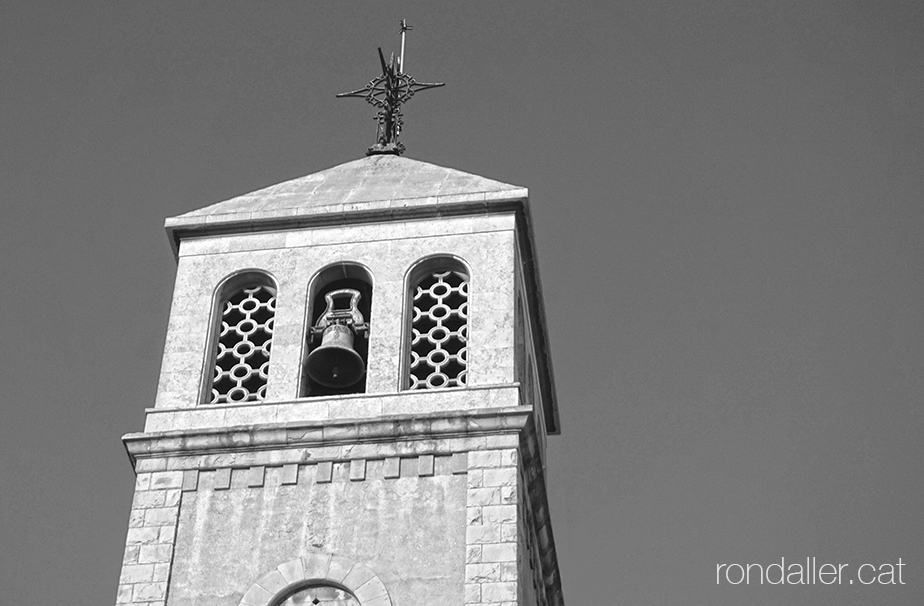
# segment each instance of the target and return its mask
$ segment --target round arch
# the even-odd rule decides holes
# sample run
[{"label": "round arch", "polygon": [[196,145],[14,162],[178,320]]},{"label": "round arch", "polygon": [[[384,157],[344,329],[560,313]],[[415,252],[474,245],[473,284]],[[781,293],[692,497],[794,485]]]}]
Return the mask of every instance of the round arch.
[{"label": "round arch", "polygon": [[237,292],[244,288],[253,287],[262,287],[269,292],[273,300],[271,304],[271,317],[275,317],[275,298],[278,294],[278,284],[274,275],[267,270],[254,268],[248,268],[235,271],[223,278],[213,289],[209,323],[210,327],[200,380],[198,402],[201,406],[212,403],[212,388],[215,377],[213,372],[219,352],[220,333],[222,322],[222,315],[225,303]]},{"label": "round arch", "polygon": [[[464,283],[457,292],[461,295],[464,311],[462,316],[466,336],[461,339],[463,351],[458,354],[468,356],[464,344],[467,339],[467,321],[469,292],[471,292],[472,271],[467,261],[458,255],[447,253],[435,253],[416,260],[406,271],[404,277],[404,302],[402,312],[404,326],[402,334],[400,369],[397,388],[401,391],[416,389],[415,384],[433,387],[463,387],[467,378],[467,363],[464,358],[456,358],[461,361],[461,372],[457,369],[451,378],[436,371],[436,376],[444,381],[441,385],[432,385],[429,380],[424,381],[419,377],[415,378],[411,373],[418,363],[413,361],[418,354],[413,352],[418,341],[414,331],[415,318],[419,310],[415,309],[415,290],[426,278],[437,275],[433,272],[454,272]],[[443,341],[458,337],[463,333],[443,331]],[[438,306],[451,313],[458,313],[458,310],[450,310],[440,301]],[[448,356],[442,359],[444,363],[451,359]],[[443,345],[436,345],[434,349],[441,349]],[[429,310],[423,310],[425,316]]]},{"label": "round arch", "polygon": [[392,602],[384,585],[376,574],[363,563],[341,556],[330,554],[312,554],[290,560],[265,573],[246,590],[238,606],[276,606],[295,592],[314,585],[328,585],[343,589],[352,594],[362,606],[392,606]]}]

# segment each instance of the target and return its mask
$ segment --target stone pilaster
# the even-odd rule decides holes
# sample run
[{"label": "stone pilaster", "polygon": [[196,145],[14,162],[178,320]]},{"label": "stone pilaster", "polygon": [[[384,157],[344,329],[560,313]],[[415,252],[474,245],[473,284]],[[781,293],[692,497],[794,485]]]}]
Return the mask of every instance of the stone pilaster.
[{"label": "stone pilaster", "polygon": [[517,537],[518,525],[517,496],[518,470],[517,465],[518,457],[515,449],[476,451],[468,453],[468,469],[465,589],[464,605],[469,606],[517,606],[518,594],[517,564],[518,552]]},{"label": "stone pilaster", "polygon": [[183,471],[163,471],[138,474],[130,517],[125,550],[116,603],[120,605],[145,606],[165,606],[166,600],[183,484]]}]

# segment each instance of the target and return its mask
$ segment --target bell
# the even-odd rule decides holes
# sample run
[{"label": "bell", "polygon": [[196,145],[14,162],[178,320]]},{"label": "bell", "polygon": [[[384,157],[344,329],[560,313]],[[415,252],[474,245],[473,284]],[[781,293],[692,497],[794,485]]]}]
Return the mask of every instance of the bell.
[{"label": "bell", "polygon": [[310,353],[307,359],[306,369],[309,377],[320,385],[333,388],[343,388],[354,384],[361,379],[365,371],[364,363],[361,356],[353,349],[353,332],[349,327],[338,324],[331,324],[325,328],[322,334],[322,344]]}]

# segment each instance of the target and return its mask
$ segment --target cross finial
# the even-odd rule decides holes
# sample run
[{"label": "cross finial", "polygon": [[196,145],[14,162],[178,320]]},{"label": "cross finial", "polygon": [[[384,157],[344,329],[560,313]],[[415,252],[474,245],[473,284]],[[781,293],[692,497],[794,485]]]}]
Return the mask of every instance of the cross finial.
[{"label": "cross finial", "polygon": [[367,150],[367,155],[382,154],[401,154],[405,148],[398,140],[403,122],[400,106],[407,102],[415,93],[426,89],[444,86],[444,83],[420,83],[404,73],[405,33],[412,28],[402,19],[400,23],[401,29],[401,53],[397,62],[393,54],[387,64],[380,47],[378,51],[383,73],[371,81],[364,87],[350,92],[338,94],[337,97],[356,97],[363,98],[369,103],[379,109],[375,117],[377,124],[377,142]]},{"label": "cross finial", "polygon": [[399,72],[404,73],[405,45],[405,38],[406,32],[413,29],[412,27],[407,24],[405,19],[400,20],[401,48],[399,63]]}]

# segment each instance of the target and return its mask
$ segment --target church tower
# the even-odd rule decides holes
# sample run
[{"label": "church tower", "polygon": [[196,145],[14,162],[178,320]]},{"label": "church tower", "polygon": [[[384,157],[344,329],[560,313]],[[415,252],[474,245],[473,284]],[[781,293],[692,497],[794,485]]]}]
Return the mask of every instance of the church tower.
[{"label": "church tower", "polygon": [[123,438],[137,477],[116,604],[140,606],[561,606],[563,602],[545,485],[546,436],[560,431],[526,189],[399,156],[400,103],[431,84],[419,84],[382,58],[383,76],[371,82],[367,99],[379,108],[379,140],[366,157],[168,219],[165,224],[177,261],[177,273],[155,405],[147,409],[144,431]]}]

